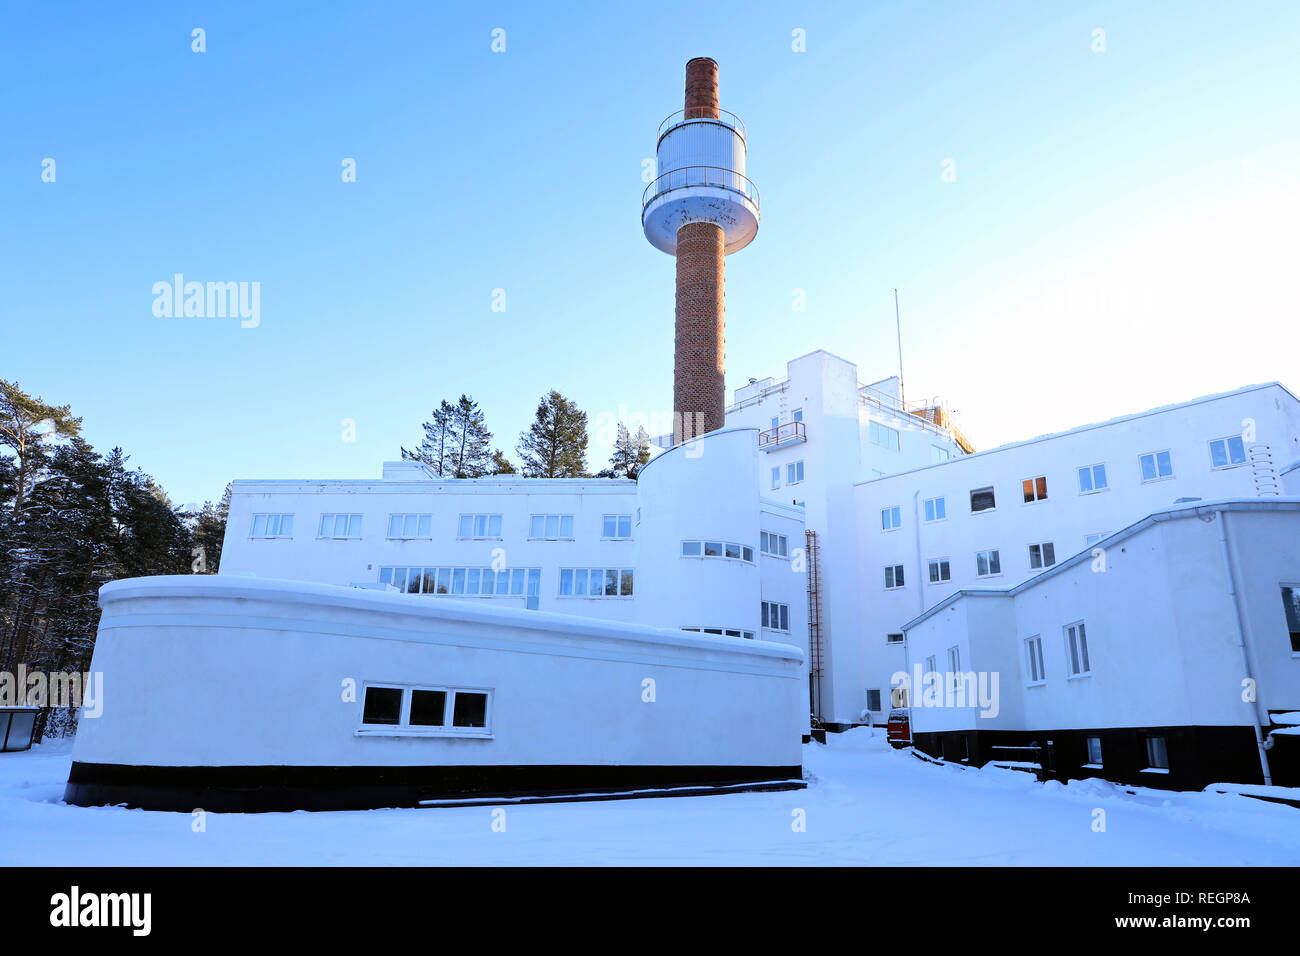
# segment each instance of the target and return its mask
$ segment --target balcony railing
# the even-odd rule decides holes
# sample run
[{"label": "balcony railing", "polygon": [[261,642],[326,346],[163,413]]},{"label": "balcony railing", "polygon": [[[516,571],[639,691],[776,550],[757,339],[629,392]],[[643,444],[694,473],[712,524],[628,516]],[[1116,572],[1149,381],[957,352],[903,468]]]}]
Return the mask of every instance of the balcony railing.
[{"label": "balcony railing", "polygon": [[773,451],[780,447],[799,442],[806,442],[807,438],[806,434],[805,423],[801,421],[793,421],[782,424],[775,428],[760,432],[758,439],[758,446],[761,451]]},{"label": "balcony railing", "polygon": [[860,402],[867,407],[902,418],[914,425],[918,425],[924,430],[953,441],[967,453],[973,453],[974,447],[953,421],[946,407],[937,403],[918,403],[902,401],[895,395],[866,386],[859,386]]},{"label": "balcony railing", "polygon": [[744,139],[746,135],[746,130],[744,124],[736,115],[725,110],[697,106],[677,111],[669,115],[660,125],[657,136],[657,142],[672,128],[684,122],[700,120],[717,122],[734,130]]},{"label": "balcony railing", "polygon": [[722,188],[744,195],[758,208],[760,203],[758,190],[754,183],[742,174],[728,168],[709,166],[688,166],[672,170],[659,176],[647,186],[643,194],[643,216],[648,205],[661,196],[675,190],[701,186]]}]

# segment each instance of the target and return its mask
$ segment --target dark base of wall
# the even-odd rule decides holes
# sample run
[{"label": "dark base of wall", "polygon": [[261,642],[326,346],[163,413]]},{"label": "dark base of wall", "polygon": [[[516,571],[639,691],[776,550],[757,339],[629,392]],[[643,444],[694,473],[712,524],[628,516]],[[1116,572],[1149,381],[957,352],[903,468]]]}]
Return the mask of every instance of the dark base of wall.
[{"label": "dark base of wall", "polygon": [[801,766],[745,767],[682,766],[551,766],[317,767],[305,766],[181,767],[141,766],[73,762],[64,796],[65,803],[81,806],[124,805],[131,808],[172,811],[261,812],[305,810],[349,810],[424,806],[470,799],[592,799],[633,792],[683,788],[698,792],[743,789],[802,788]]},{"label": "dark base of wall", "polygon": [[[1212,782],[1263,783],[1263,777],[1253,728],[1242,726],[1192,727],[1170,727],[1048,730],[1044,731],[976,731],[915,734],[914,746],[928,755],[980,767],[992,761],[1037,762],[1040,766],[1039,779],[1078,779],[1094,777],[1127,784],[1161,789],[1200,790]],[[1159,734],[1165,737],[1169,767],[1167,773],[1146,771],[1146,737]],[[1101,738],[1102,767],[1088,767],[1087,737]],[[1277,783],[1276,748],[1270,757]]]}]

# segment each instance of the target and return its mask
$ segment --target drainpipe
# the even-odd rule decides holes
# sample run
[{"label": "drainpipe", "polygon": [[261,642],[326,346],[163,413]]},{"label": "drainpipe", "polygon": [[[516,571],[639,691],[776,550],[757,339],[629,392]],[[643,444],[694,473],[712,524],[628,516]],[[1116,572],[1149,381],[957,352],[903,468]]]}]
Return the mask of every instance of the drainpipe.
[{"label": "drainpipe", "polygon": [[[1227,524],[1227,512],[1217,508],[1214,513],[1219,523],[1219,540],[1227,578],[1228,591],[1231,601],[1235,625],[1236,641],[1240,651],[1243,669],[1248,676],[1253,673],[1251,666],[1244,625],[1230,555]],[[1254,720],[1254,728],[1264,782],[1265,786],[1272,785],[1271,774],[1267,752],[1268,746],[1264,738],[1262,722],[1259,712],[1258,687],[1256,686],[1256,700],[1251,709]]]},{"label": "drainpipe", "polygon": [[920,613],[925,612],[925,603],[923,569],[923,560],[921,552],[919,508],[919,489],[913,493],[913,522],[916,551],[918,604]]}]

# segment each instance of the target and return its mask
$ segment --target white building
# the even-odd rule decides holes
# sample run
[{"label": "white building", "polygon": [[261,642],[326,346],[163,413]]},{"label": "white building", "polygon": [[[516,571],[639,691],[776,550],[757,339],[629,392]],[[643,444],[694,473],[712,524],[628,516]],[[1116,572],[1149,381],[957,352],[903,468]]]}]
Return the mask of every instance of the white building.
[{"label": "white building", "polygon": [[1194,502],[1157,511],[1010,588],[960,589],[904,625],[913,740],[931,754],[981,764],[993,758],[1031,760],[1056,777],[1094,776],[1148,786],[1197,789],[1223,781],[1300,785],[1300,740],[1286,733],[1272,736],[1300,706],[1300,498],[1250,497]]}]

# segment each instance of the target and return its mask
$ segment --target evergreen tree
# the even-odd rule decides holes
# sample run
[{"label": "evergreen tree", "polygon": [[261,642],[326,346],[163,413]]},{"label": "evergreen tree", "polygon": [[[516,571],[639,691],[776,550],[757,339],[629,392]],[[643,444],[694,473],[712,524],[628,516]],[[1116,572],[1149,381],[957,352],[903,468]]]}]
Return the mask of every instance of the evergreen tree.
[{"label": "evergreen tree", "polygon": [[0,443],[14,450],[17,462],[13,509],[15,516],[21,509],[37,470],[37,464],[48,451],[48,441],[51,434],[69,438],[79,434],[82,420],[71,415],[69,406],[52,406],[24,392],[16,383],[0,379]]},{"label": "evergreen tree", "polygon": [[475,478],[492,472],[493,460],[491,453],[491,433],[486,427],[484,415],[477,403],[463,393],[454,407],[450,433],[454,442],[449,459],[450,474],[444,477]]},{"label": "evergreen tree", "polygon": [[447,463],[455,443],[452,429],[457,409],[447,401],[443,399],[440,406],[431,413],[430,421],[423,423],[424,437],[417,449],[413,452],[401,447],[401,456],[403,460],[419,461],[428,467],[436,477],[451,477]]},{"label": "evergreen tree", "polygon": [[192,534],[194,547],[203,549],[202,554],[206,572],[215,574],[219,569],[220,559],[226,528],[232,491],[232,486],[228,483],[221,499],[215,507],[211,502],[206,502],[195,518]]},{"label": "evergreen tree", "polygon": [[610,459],[612,477],[636,478],[640,470],[650,459],[650,438],[644,426],[639,426],[636,434],[632,435],[626,425],[620,422],[618,427],[614,453]]},{"label": "evergreen tree", "polygon": [[517,474],[517,470],[505,455],[501,449],[497,449],[493,452],[492,459],[492,467],[491,474],[497,475],[508,474]]},{"label": "evergreen tree", "polygon": [[588,441],[586,413],[579,410],[576,404],[564,398],[558,391],[553,390],[539,401],[533,425],[521,435],[517,451],[521,459],[523,474],[527,477],[586,477],[585,454]]}]

